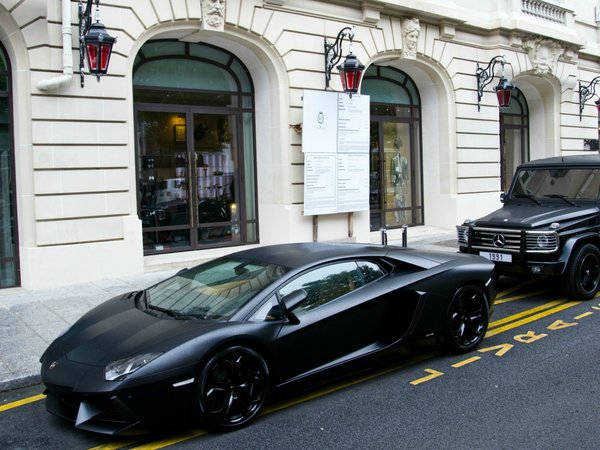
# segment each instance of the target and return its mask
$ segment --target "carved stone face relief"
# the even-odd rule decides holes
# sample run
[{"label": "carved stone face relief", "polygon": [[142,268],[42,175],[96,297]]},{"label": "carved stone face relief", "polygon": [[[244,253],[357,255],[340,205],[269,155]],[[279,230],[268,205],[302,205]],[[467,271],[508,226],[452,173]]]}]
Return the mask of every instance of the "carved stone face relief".
[{"label": "carved stone face relief", "polygon": [[223,31],[225,14],[225,0],[201,0],[202,14],[202,29],[206,30]]},{"label": "carved stone face relief", "polygon": [[542,76],[554,73],[559,57],[564,53],[564,48],[557,42],[550,39],[539,37],[523,37],[523,48],[527,50],[534,74]]},{"label": "carved stone face relief", "polygon": [[419,19],[415,18],[409,18],[402,20],[401,26],[402,28],[402,34],[403,56],[406,58],[414,58],[416,57],[419,34],[420,34],[420,26]]}]

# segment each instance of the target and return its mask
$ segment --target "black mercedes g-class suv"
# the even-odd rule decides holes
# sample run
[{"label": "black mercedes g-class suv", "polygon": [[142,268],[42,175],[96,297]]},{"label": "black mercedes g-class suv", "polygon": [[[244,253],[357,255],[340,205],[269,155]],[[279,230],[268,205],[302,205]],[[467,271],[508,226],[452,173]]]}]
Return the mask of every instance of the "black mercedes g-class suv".
[{"label": "black mercedes g-class suv", "polygon": [[484,217],[473,221],[467,220],[457,228],[459,251],[466,253],[478,254],[495,262],[497,273],[501,274],[546,277],[563,277],[565,294],[572,298],[589,299],[596,295],[600,282],[600,154],[548,158],[524,163],[518,167],[508,193],[500,195],[504,206]]}]

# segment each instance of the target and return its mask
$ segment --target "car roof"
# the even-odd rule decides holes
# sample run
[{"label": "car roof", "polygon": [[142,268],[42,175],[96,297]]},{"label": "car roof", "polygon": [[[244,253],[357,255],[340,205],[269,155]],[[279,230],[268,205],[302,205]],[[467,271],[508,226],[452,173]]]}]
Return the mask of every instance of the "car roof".
[{"label": "car roof", "polygon": [[470,255],[464,255],[439,251],[423,250],[418,250],[408,247],[403,247],[360,243],[338,242],[305,242],[303,243],[293,243],[269,245],[256,247],[231,254],[225,257],[235,257],[249,261],[258,261],[282,266],[292,270],[302,269],[314,265],[345,258],[381,258],[385,257],[427,269],[465,256],[465,263]]},{"label": "car roof", "polygon": [[348,243],[338,243],[306,242],[304,243],[293,243],[262,246],[230,254],[229,257],[238,257],[242,259],[261,261],[279,265],[293,269],[299,268],[344,257],[355,257],[384,256],[388,253],[387,247],[368,244]]},{"label": "car roof", "polygon": [[534,160],[521,164],[518,168],[530,168],[548,166],[571,166],[575,167],[588,166],[600,166],[600,155],[595,153],[594,154],[584,155],[576,155],[553,157],[542,159]]}]

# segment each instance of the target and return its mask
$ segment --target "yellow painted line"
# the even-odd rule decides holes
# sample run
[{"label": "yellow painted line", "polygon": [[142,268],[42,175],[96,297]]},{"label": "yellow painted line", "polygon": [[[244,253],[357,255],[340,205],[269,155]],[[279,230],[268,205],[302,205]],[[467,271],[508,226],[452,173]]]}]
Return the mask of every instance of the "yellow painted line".
[{"label": "yellow painted line", "polygon": [[15,408],[28,404],[42,400],[47,396],[44,394],[40,394],[34,396],[25,398],[18,401],[13,402],[2,405],[0,405],[0,412],[2,412]]},{"label": "yellow painted line", "polygon": [[430,375],[411,381],[410,384],[414,386],[427,382],[444,375],[444,373],[431,369],[425,369],[425,372],[429,373]]},{"label": "yellow painted line", "polygon": [[90,448],[87,450],[117,450],[123,448],[130,448],[134,443],[139,442],[139,438],[138,440],[125,440],[115,441],[111,443],[107,444],[105,444],[95,447]]},{"label": "yellow painted line", "polygon": [[524,298],[528,298],[548,292],[548,289],[543,289],[545,290],[541,290],[524,294],[506,298],[503,298],[494,302],[497,305],[506,303],[523,299]]},{"label": "yellow painted line", "polygon": [[529,309],[513,315],[491,322],[488,327],[489,329],[494,328],[536,313],[556,306],[563,303],[567,300],[556,300],[534,308]]},{"label": "yellow painted line", "polygon": [[506,344],[502,344],[495,346],[483,348],[478,349],[478,352],[484,353],[489,352],[495,352],[494,355],[498,357],[502,357],[503,356],[514,347],[514,344],[504,343]]},{"label": "yellow painted line", "polygon": [[151,450],[164,448],[178,443],[187,440],[202,436],[208,434],[208,430],[196,429],[177,435],[179,436],[164,439],[156,441],[150,443],[135,447],[131,447],[132,450]]},{"label": "yellow painted line", "polygon": [[488,331],[485,337],[486,339],[493,336],[501,333],[508,330],[516,328],[522,325],[527,324],[569,308],[578,305],[582,303],[581,301],[571,301],[539,313],[514,322],[508,324],[504,326],[498,327]]},{"label": "yellow painted line", "polygon": [[451,365],[451,367],[455,368],[459,368],[475,362],[481,359],[481,357],[479,356],[475,356],[465,360],[457,362],[457,363]]},{"label": "yellow painted line", "polygon": [[451,367],[455,368],[459,368],[477,361],[481,359],[481,357],[477,356],[475,356],[462,361],[461,361],[451,365]]},{"label": "yellow painted line", "polygon": [[502,298],[521,288],[531,284],[535,282],[537,280],[527,280],[527,281],[517,284],[514,286],[498,293],[496,298]]},{"label": "yellow painted line", "polygon": [[593,315],[593,312],[586,312],[584,313],[574,317],[577,320]]}]

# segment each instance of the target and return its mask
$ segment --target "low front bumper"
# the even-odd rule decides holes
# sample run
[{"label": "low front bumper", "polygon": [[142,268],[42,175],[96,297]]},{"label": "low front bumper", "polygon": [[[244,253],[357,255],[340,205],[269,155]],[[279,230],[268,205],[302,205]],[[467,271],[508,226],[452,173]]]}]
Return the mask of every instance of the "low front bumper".
[{"label": "low front bumper", "polygon": [[61,358],[52,368],[45,362],[42,366],[42,381],[46,388],[46,410],[52,414],[72,422],[78,429],[105,434],[137,434],[144,433],[168,426],[173,422],[178,423],[183,418],[193,416],[194,375],[181,373],[160,379],[154,378],[145,383],[138,381],[134,384],[125,382],[108,382],[104,380],[104,370],[100,367],[80,364]]},{"label": "low front bumper", "polygon": [[118,392],[97,394],[93,393],[76,393],[65,387],[46,385],[46,410],[52,414],[74,423],[75,427],[82,430],[105,434],[115,434],[124,435],[146,433],[162,428],[178,424],[183,420],[193,416],[193,383],[180,387],[175,387],[170,383],[159,383]]}]

